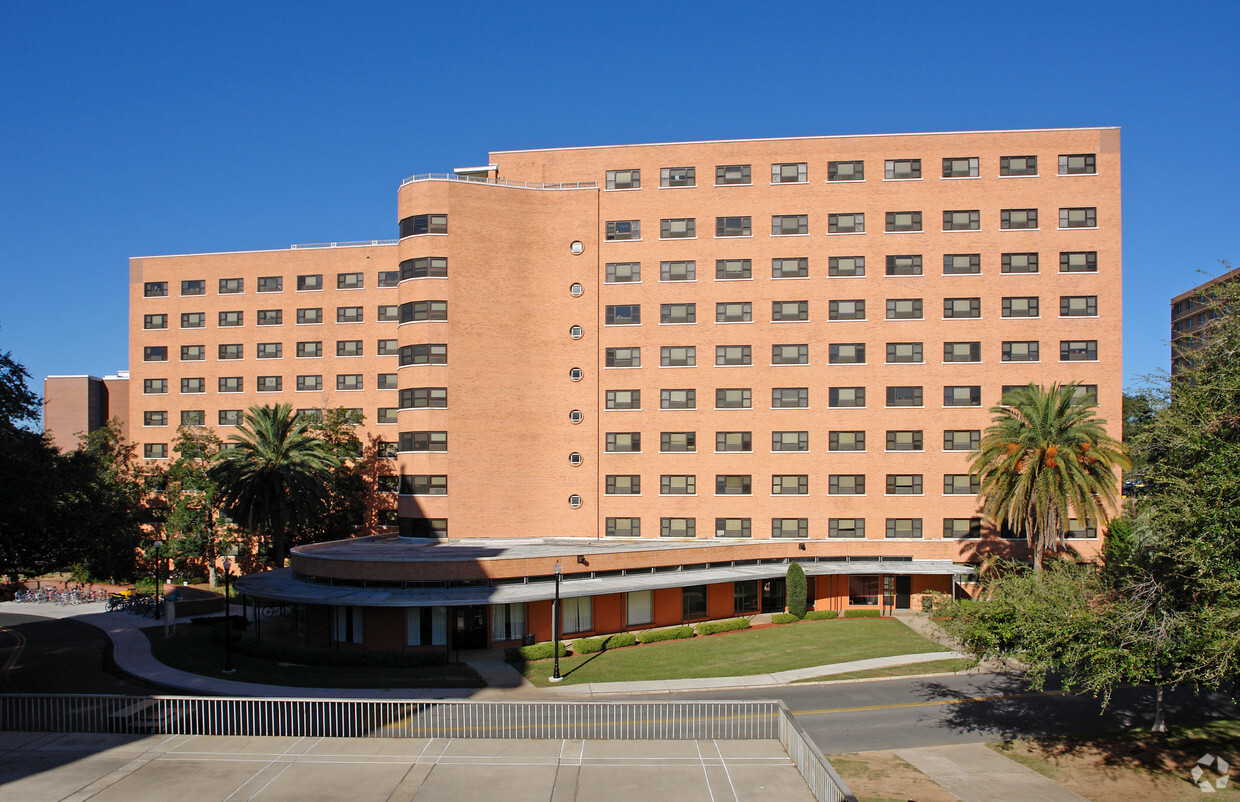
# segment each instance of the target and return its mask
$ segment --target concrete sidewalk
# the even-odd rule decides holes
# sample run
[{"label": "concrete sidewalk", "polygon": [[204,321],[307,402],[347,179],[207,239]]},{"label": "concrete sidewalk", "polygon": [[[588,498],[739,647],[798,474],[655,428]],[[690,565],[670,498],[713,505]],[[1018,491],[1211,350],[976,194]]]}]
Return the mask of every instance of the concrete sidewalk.
[{"label": "concrete sidewalk", "polygon": [[1010,802],[1087,802],[1086,798],[1027,767],[996,752],[985,745],[971,744],[898,750],[893,753],[910,764],[944,789],[965,802],[990,802],[995,799]]}]

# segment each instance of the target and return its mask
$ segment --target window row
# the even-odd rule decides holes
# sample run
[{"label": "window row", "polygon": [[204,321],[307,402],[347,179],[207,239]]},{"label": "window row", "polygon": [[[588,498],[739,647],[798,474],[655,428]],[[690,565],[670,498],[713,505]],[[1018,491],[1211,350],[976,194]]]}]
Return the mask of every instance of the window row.
[{"label": "window row", "polygon": [[[363,306],[338,306],[335,313],[335,322],[340,323],[364,323]],[[323,308],[298,308],[295,312],[295,322],[300,325],[324,323]],[[283,309],[257,310],[254,321],[258,326],[284,325]],[[218,311],[217,326],[221,328],[245,326],[245,311]],[[204,328],[207,324],[207,312],[187,312],[180,314],[180,329]],[[155,330],[168,329],[169,315],[165,313],[143,315],[143,326],[144,330]],[[398,321],[398,305],[379,305],[377,309],[377,321]]]},{"label": "window row", "polygon": [[[885,320],[924,320],[925,303],[922,298],[885,298]],[[1040,296],[1006,296],[1001,299],[1001,315],[1005,318],[1037,318],[1041,315]],[[770,322],[809,321],[809,302],[805,300],[780,300],[771,302]],[[715,303],[715,323],[754,323],[753,303],[745,301]],[[605,306],[604,324],[608,326],[636,326],[642,323],[642,304],[613,304]],[[865,299],[840,299],[829,301],[827,319],[832,321],[865,320],[867,312]],[[1097,296],[1060,296],[1059,313],[1061,317],[1097,317]],[[660,304],[659,324],[664,325],[697,323],[696,302]],[[943,318],[978,318],[982,317],[980,296],[943,299]]]},{"label": "window row", "polygon": [[[335,389],[352,391],[366,389],[363,374],[335,374]],[[294,389],[299,392],[323,390],[323,376],[319,374],[295,375]],[[254,389],[258,392],[281,392],[285,390],[282,376],[256,376]],[[208,380],[203,377],[180,378],[180,394],[199,394],[207,392]],[[218,377],[216,390],[221,393],[240,393],[245,391],[244,377]],[[161,378],[143,379],[143,393],[149,395],[168,394],[168,380]],[[397,373],[382,373],[377,375],[376,390],[397,390]]]},{"label": "window row", "polygon": [[[1058,175],[1096,175],[1096,153],[1058,155]],[[884,180],[922,179],[922,158],[884,159]],[[1037,155],[1000,156],[998,167],[1000,176],[1038,176],[1038,159]],[[943,157],[941,178],[967,178],[980,177],[980,157]],[[808,183],[808,162],[771,163],[770,184]],[[827,162],[827,181],[865,181],[865,160],[840,160]],[[715,165],[714,184],[719,186],[752,184],[752,164]],[[660,187],[696,187],[696,166],[660,168]],[[607,190],[641,189],[641,169],[606,170],[605,185]]]},{"label": "window row", "polygon": [[[362,357],[365,350],[362,340],[336,340],[335,355],[339,357]],[[283,342],[257,343],[255,347],[255,359],[280,359],[284,357]],[[300,341],[295,344],[295,357],[300,358],[321,358],[323,354],[323,341]],[[216,353],[219,360],[244,360],[245,347],[243,343],[216,345]],[[180,345],[179,353],[181,361],[205,361],[208,347],[200,345]],[[169,357],[169,346],[143,346],[143,362],[158,362],[167,361]],[[397,339],[378,339],[375,354],[380,356],[398,355]]]},{"label": "window row", "polygon": [[[365,285],[364,272],[353,272],[336,273],[336,288],[342,290],[363,289]],[[325,287],[323,274],[297,275],[295,285],[297,291],[322,291]],[[258,293],[283,292],[285,279],[281,276],[266,276],[256,278],[255,288]],[[223,278],[218,280],[218,295],[241,294],[245,292],[245,278]],[[180,296],[203,296],[207,294],[207,279],[180,281]],[[169,281],[153,281],[144,283],[144,297],[165,297],[169,295]],[[378,271],[377,278],[377,287],[395,287],[400,279],[400,271]]]},{"label": "window row", "polygon": [[[753,495],[753,476],[749,474],[720,474],[715,476],[714,495]],[[805,474],[777,474],[771,476],[770,495],[809,495],[809,476]],[[923,474],[888,474],[886,478],[886,494],[891,495],[923,495]],[[697,495],[697,475],[665,475],[659,477],[659,495]],[[605,475],[605,495],[642,495],[641,474]],[[979,484],[976,476],[968,474],[944,474],[943,479],[943,495],[977,495]],[[864,477],[859,484],[845,483],[857,493],[864,493]],[[830,486],[837,489],[840,485],[838,481]],[[833,489],[832,494],[843,494]],[[851,475],[833,475],[837,477]]]},{"label": "window row", "polygon": [[[165,410],[148,410],[143,412],[143,427],[163,427],[169,425],[169,413]],[[244,411],[239,409],[224,409],[217,412],[217,426],[239,426],[243,421]],[[181,410],[180,415],[181,425],[200,426],[206,425],[206,410]],[[393,424],[397,423],[396,408],[382,407],[376,411],[376,424]],[[295,410],[296,416],[313,419],[318,419],[321,415],[321,410],[316,408],[300,408]],[[386,444],[380,456],[395,456],[395,444]],[[350,409],[364,418],[362,408]],[[231,444],[224,444],[225,449]]]},{"label": "window row", "polygon": [[[968,539],[982,537],[982,522],[980,518],[943,518],[942,535],[943,539]],[[718,538],[752,538],[753,519],[744,517],[736,518],[717,517],[715,521],[714,536]],[[809,538],[809,518],[771,518],[771,538]],[[866,518],[829,518],[827,536],[831,538],[866,538]],[[885,538],[923,538],[923,518],[886,518]],[[696,517],[661,517],[659,537],[697,537]],[[641,517],[606,517],[604,532],[607,537],[641,537]],[[1093,539],[1097,537],[1096,527],[1085,525],[1077,519],[1070,519],[1064,537],[1075,539]],[[1024,537],[1005,529],[997,534],[1002,538],[1015,539]]]}]

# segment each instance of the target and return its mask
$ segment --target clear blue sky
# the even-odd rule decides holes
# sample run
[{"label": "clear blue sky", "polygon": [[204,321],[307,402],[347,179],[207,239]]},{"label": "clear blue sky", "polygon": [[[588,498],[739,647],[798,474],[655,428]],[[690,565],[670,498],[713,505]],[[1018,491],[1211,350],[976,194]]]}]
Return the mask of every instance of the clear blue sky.
[{"label": "clear blue sky", "polygon": [[1233,3],[838,3],[630,2],[614,4],[217,2],[203,3],[7,1],[0,8],[0,344],[28,366],[38,390],[46,374],[105,373],[127,368],[127,258],[138,255],[278,248],[294,243],[395,237],[397,183],[407,175],[483,163],[489,150],[731,138],[1118,125],[1123,127],[1126,383],[1167,364],[1168,300],[1240,257],[1240,195],[1232,169],[1240,162],[1240,12]]}]

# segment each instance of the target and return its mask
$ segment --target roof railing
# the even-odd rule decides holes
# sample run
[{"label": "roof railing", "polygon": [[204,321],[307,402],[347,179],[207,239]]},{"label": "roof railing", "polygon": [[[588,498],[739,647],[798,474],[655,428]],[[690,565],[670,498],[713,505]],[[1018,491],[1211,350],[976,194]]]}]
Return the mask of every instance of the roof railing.
[{"label": "roof railing", "polygon": [[416,182],[432,180],[442,180],[496,185],[501,186],[550,190],[593,188],[597,188],[597,181],[582,182],[544,183],[520,181],[515,181],[463,174],[445,173],[427,173],[410,176],[401,182],[401,186]]},{"label": "roof railing", "polygon": [[300,244],[291,244],[289,249],[307,249],[330,248],[392,245],[397,244],[398,240],[394,239],[387,239],[385,240],[353,241],[343,242],[335,242]]}]

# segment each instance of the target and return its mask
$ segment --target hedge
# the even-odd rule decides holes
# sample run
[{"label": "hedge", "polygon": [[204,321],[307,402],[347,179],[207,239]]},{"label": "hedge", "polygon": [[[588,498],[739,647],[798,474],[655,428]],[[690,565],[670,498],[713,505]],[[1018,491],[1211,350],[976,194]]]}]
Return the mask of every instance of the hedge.
[{"label": "hedge", "polygon": [[694,637],[694,629],[690,626],[680,626],[668,628],[646,631],[637,635],[637,641],[644,644],[670,640],[685,639]]},{"label": "hedge", "polygon": [[704,636],[724,632],[747,629],[751,627],[750,620],[743,618],[734,618],[725,620],[705,622],[697,625],[696,630],[697,634]]},{"label": "hedge", "polygon": [[822,610],[820,611],[810,611],[806,613],[805,620],[823,620],[836,619],[839,613],[835,610]]},{"label": "hedge", "polygon": [[[545,642],[528,646],[508,647],[504,650],[505,660],[514,663],[519,663],[547,659],[554,656],[552,642]],[[568,652],[566,644],[561,640],[558,651],[560,657],[565,657]]]},{"label": "hedge", "polygon": [[572,653],[577,654],[590,654],[602,651],[636,645],[638,641],[634,633],[618,633],[610,636],[578,639],[572,642]]},{"label": "hedge", "polygon": [[790,613],[780,613],[772,615],[772,623],[777,624],[788,624],[797,622],[802,620],[795,615]]},{"label": "hedge", "polygon": [[[308,665],[349,667],[354,666],[399,667],[419,667],[443,665],[446,661],[446,655],[443,651],[425,652],[389,652],[329,650],[308,649],[246,638],[233,640],[232,645],[239,653],[268,660]],[[222,636],[217,639],[222,643]]]},{"label": "hedge", "polygon": [[876,618],[881,617],[881,611],[873,609],[851,609],[846,612],[846,617],[851,618]]}]

